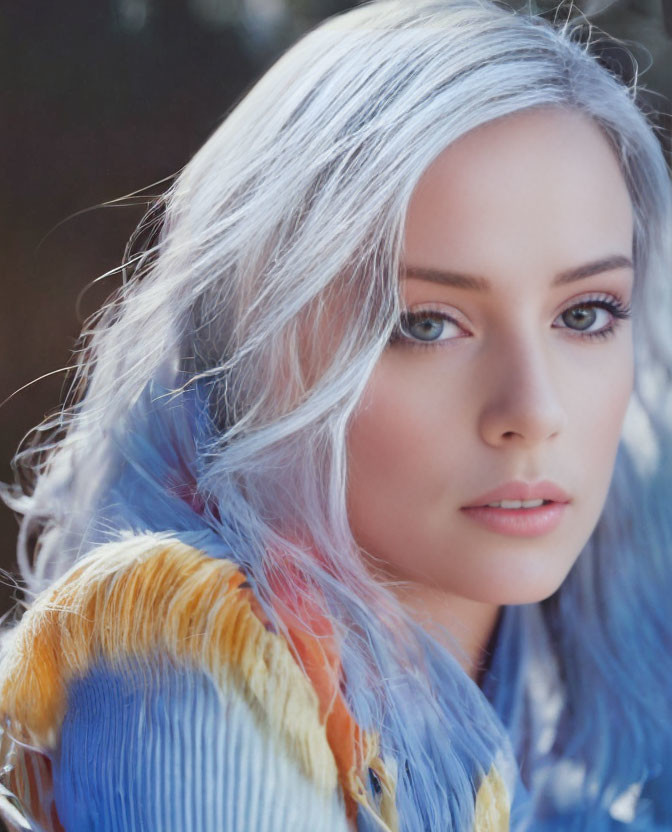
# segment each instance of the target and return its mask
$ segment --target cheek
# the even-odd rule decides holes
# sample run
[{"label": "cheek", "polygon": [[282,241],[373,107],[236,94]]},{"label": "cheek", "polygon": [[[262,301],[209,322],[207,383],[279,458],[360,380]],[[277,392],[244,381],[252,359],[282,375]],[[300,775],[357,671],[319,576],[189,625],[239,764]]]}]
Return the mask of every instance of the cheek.
[{"label": "cheek", "polygon": [[452,438],[463,434],[466,428],[455,423],[460,414],[448,385],[440,385],[420,371],[417,365],[406,374],[400,366],[388,367],[383,360],[374,372],[358,409],[350,422],[347,439],[348,465],[348,516],[356,542],[368,552],[394,558],[393,553],[417,551],[416,541],[419,529],[426,535],[434,512],[446,499],[455,451]]},{"label": "cheek", "polygon": [[[583,383],[577,386],[571,400],[571,410],[569,414],[569,425],[567,451],[572,453],[572,445],[580,453],[575,465],[586,473],[586,480],[603,481],[603,488],[597,491],[605,498],[611,478],[615,458],[622,432],[623,424],[634,383],[634,363],[629,341],[623,338],[622,348],[614,351],[609,361],[602,361],[593,368],[584,368],[582,375]],[[567,390],[573,389],[567,379]]]}]

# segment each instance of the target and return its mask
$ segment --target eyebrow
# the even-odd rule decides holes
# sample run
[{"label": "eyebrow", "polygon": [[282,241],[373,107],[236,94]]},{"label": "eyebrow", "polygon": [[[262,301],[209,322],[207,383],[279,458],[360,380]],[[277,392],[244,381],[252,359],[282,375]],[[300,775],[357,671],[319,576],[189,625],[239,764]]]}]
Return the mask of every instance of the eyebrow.
[{"label": "eyebrow", "polygon": [[[491,290],[492,285],[486,278],[478,276],[414,266],[403,266],[402,271],[402,276],[416,278],[458,288],[487,292]],[[633,268],[632,259],[622,255],[612,255],[584,265],[561,272],[555,276],[551,284],[552,288],[605,272],[627,267]]]}]

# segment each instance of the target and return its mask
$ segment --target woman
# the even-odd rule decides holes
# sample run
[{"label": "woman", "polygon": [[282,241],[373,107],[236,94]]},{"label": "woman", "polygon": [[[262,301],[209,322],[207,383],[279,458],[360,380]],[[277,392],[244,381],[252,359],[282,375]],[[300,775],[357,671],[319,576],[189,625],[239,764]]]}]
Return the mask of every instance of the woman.
[{"label": "woman", "polygon": [[49,445],[31,496],[6,496],[24,516],[18,556],[32,599],[19,624],[4,634],[2,673],[7,821],[23,828],[80,830],[598,830],[672,828],[669,615],[669,414],[665,395],[672,361],[669,321],[672,205],[668,172],[655,136],[630,89],[601,65],[571,30],[477,0],[383,0],[331,19],[301,40],[261,79],[190,162],[142,228],[151,241],[128,259],[135,272],[90,328],[63,434]]}]

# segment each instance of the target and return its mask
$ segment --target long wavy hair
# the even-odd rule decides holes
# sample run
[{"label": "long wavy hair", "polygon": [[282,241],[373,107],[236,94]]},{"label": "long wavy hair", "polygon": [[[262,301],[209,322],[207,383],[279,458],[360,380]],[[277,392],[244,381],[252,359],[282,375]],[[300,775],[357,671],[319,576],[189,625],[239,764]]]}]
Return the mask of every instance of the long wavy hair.
[{"label": "long wavy hair", "polygon": [[[349,704],[360,723],[380,731],[382,749],[398,766],[397,806],[403,831],[471,829],[477,782],[495,760],[514,796],[512,828],[602,830],[621,820],[645,830],[672,820],[670,683],[672,679],[671,574],[671,425],[668,393],[672,374],[672,201],[669,173],[654,129],[639,103],[638,81],[624,82],[597,60],[583,25],[556,22],[480,0],[377,0],[325,21],[287,51],[241,100],[146,215],[126,252],[123,285],[85,328],[68,400],[58,416],[41,425],[31,446],[17,454],[16,463],[34,476],[31,488],[5,487],[4,500],[22,515],[17,562],[31,598],[95,546],[132,532],[170,532],[214,555],[225,553],[246,571],[269,616],[278,608],[274,587],[290,574],[289,593],[316,596],[332,622],[342,658]],[[353,538],[346,513],[347,427],[402,309],[399,287],[405,213],[415,184],[442,150],[469,131],[502,116],[537,107],[573,108],[593,118],[613,145],[634,206],[635,293],[634,298],[635,384],[606,504],[593,534],[561,588],[542,603],[507,607],[501,615],[490,667],[480,686],[467,677],[452,653],[410,619],[389,585],[373,576]]]}]

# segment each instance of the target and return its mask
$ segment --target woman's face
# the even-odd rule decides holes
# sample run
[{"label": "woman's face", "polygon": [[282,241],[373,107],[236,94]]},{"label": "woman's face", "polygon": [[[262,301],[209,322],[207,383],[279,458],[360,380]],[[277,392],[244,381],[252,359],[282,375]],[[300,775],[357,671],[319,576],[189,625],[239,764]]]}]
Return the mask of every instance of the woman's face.
[{"label": "woman's face", "polygon": [[[400,336],[388,345],[373,373],[348,432],[348,512],[355,540],[387,577],[415,581],[473,601],[500,604],[536,602],[553,593],[562,582],[593,531],[605,501],[634,377],[631,322],[613,315],[630,304],[633,280],[632,257],[633,222],[631,201],[611,146],[594,122],[576,111],[549,109],[523,112],[485,125],[447,148],[424,173],[413,195],[407,215],[402,288],[405,310],[416,316],[402,318]],[[554,500],[548,507],[468,510],[464,507],[498,500],[487,494],[513,481],[534,485],[548,480],[567,496],[542,488],[540,497]]]}]

